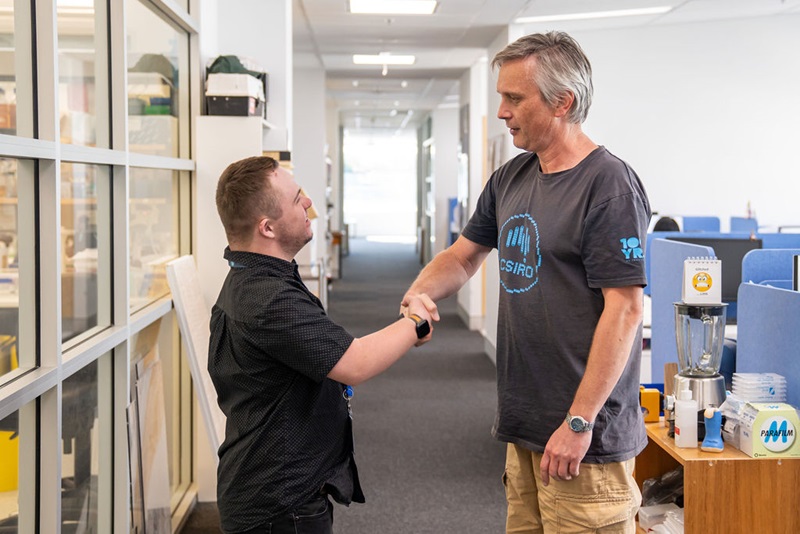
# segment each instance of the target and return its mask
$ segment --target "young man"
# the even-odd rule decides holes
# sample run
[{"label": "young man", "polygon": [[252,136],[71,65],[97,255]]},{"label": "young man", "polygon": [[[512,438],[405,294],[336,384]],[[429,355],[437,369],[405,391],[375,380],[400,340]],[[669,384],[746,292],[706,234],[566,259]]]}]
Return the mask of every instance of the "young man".
[{"label": "young man", "polygon": [[494,56],[493,66],[499,66],[497,89],[502,98],[497,117],[505,121],[515,146],[526,151],[499,168],[491,177],[479,199],[477,209],[457,241],[425,267],[401,303],[411,305],[413,297],[426,293],[435,301],[456,292],[475,273],[493,247],[498,249],[500,276],[497,352],[498,411],[492,434],[508,444],[505,480],[508,505],[507,533],[574,532],[635,532],[634,517],[642,498],[632,476],[634,458],[647,444],[638,398],[641,340],[642,287],[646,284],[643,245],[651,210],[643,187],[632,168],[581,132],[592,98],[591,65],[578,44],[563,32],[524,36]]},{"label": "young man", "polygon": [[435,304],[425,295],[409,300],[408,314],[382,330],[357,339],[330,320],[318,299],[304,286],[293,258],[313,236],[307,213],[311,203],[289,173],[270,157],[252,157],[233,163],[223,173],[217,186],[216,203],[229,243],[224,255],[231,268],[212,312],[210,324],[209,371],[218,395],[218,402],[227,419],[225,439],[218,452],[218,506],[224,533],[271,534],[324,534],[332,532],[333,511],[328,496],[342,504],[364,501],[353,456],[350,396],[352,387],[385,370],[411,348],[431,339],[431,321],[439,319]]}]

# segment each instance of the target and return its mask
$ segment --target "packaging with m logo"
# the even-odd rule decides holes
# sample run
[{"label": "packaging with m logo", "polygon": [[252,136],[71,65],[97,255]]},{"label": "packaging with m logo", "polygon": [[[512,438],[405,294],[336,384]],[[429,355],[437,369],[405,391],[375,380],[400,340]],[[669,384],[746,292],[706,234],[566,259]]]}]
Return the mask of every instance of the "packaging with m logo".
[{"label": "packaging with m logo", "polygon": [[800,422],[797,411],[793,406],[783,403],[748,403],[744,408],[741,418],[740,448],[745,453],[755,458],[768,457],[795,457],[800,458],[800,448],[798,432],[800,432]]}]

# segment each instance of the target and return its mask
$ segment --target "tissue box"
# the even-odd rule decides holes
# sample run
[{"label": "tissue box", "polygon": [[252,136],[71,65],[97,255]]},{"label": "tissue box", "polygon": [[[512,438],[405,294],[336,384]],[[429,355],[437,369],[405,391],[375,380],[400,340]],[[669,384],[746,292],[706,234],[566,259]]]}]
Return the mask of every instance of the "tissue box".
[{"label": "tissue box", "polygon": [[787,457],[800,458],[800,445],[798,445],[797,434],[800,429],[800,422],[797,411],[793,406],[783,403],[748,403],[743,409],[740,420],[740,447],[743,452],[754,458],[769,457]]}]

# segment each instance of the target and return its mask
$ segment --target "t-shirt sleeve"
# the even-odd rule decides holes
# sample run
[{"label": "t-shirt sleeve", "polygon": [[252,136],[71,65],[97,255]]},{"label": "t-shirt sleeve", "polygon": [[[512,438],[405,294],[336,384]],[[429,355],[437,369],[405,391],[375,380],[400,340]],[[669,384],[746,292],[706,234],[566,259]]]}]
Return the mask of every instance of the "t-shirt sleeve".
[{"label": "t-shirt sleeve", "polygon": [[591,209],[585,221],[581,248],[588,285],[593,288],[622,287],[635,285],[646,286],[646,282],[644,249],[649,218],[649,208],[645,199],[634,190],[613,197]]},{"label": "t-shirt sleeve", "polygon": [[480,196],[475,211],[461,233],[464,237],[477,244],[493,248],[497,247],[498,234],[495,207],[496,196],[495,192],[496,182],[496,174],[489,179]]},{"label": "t-shirt sleeve", "polygon": [[256,350],[262,351],[294,370],[318,382],[322,381],[337,363],[352,343],[354,337],[336,323],[301,289],[287,285],[275,294],[264,307],[256,322],[248,328],[250,342]]}]

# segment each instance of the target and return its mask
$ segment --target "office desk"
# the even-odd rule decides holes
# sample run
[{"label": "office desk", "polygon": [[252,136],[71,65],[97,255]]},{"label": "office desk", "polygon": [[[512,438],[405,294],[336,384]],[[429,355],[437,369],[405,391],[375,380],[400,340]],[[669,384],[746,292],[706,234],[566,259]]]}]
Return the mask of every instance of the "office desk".
[{"label": "office desk", "polygon": [[635,477],[640,487],[646,479],[656,478],[682,464],[684,471],[684,525],[686,534],[710,534],[762,532],[794,534],[800,531],[800,459],[773,458],[753,459],[727,443],[722,453],[703,452],[700,448],[684,449],[675,447],[673,438],[669,438],[662,422],[646,424],[649,445],[636,459]]}]

